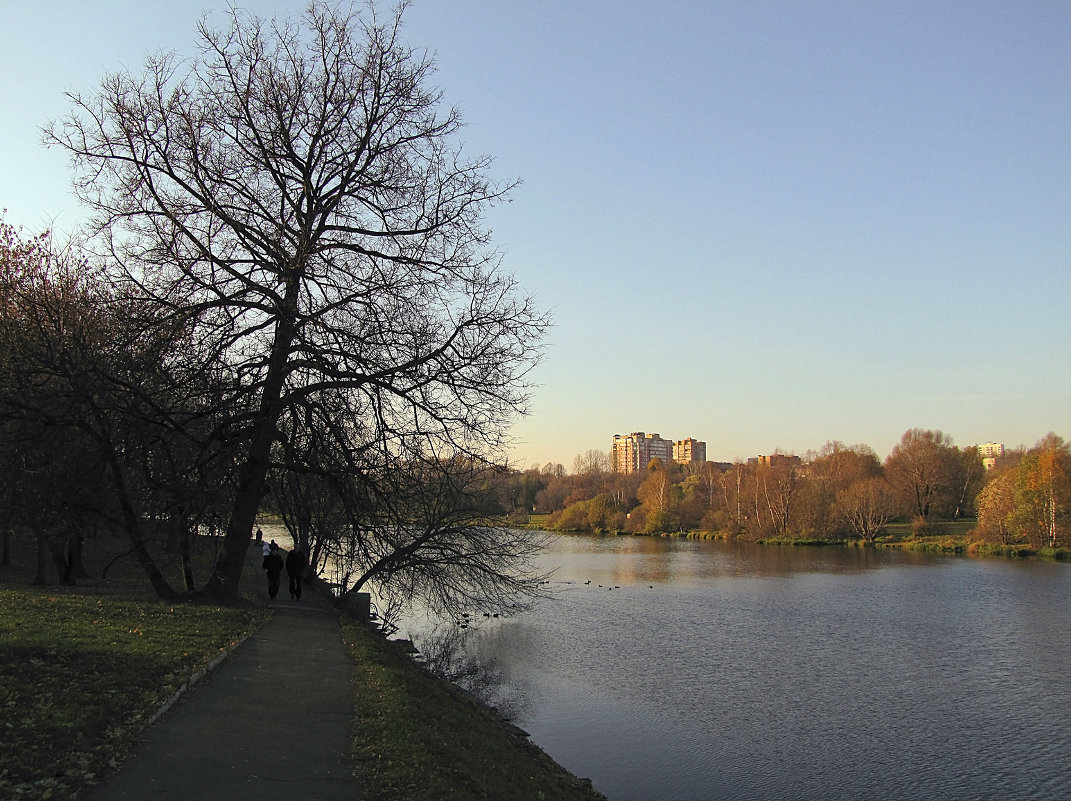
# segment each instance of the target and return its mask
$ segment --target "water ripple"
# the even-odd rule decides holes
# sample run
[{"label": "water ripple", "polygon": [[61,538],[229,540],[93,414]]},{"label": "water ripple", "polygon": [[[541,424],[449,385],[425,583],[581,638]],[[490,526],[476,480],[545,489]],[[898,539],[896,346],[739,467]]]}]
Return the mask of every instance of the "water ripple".
[{"label": "water ripple", "polygon": [[1068,725],[1070,645],[1064,631],[1071,616],[1071,570],[1067,566],[884,554],[858,549],[749,549],[680,541],[559,537],[547,563],[560,567],[555,597],[526,616],[489,628],[480,637],[528,694],[528,712],[518,723],[558,760],[616,801],[885,799],[966,801],[984,798],[1063,801],[1071,796],[1071,729]]}]

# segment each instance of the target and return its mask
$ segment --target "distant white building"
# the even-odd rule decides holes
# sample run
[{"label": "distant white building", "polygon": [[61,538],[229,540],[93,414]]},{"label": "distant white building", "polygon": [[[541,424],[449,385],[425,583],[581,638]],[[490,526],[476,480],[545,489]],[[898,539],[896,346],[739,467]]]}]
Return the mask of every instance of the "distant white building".
[{"label": "distant white building", "polygon": [[1003,444],[999,443],[990,442],[979,446],[979,454],[982,460],[983,466],[987,471],[994,468],[998,459],[1004,456],[1005,449]]}]

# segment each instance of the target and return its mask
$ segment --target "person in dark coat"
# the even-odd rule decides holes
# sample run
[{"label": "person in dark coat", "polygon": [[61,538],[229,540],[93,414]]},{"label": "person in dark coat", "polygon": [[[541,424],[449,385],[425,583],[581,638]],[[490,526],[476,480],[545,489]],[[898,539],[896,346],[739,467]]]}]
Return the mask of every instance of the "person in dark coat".
[{"label": "person in dark coat", "polygon": [[302,551],[295,547],[287,556],[285,562],[285,566],[289,579],[289,588],[291,597],[300,600],[301,596],[301,584],[302,574],[308,566],[308,560],[306,556]]},{"label": "person in dark coat", "polygon": [[274,600],[278,592],[280,584],[280,576],[284,566],[284,562],[278,547],[273,540],[272,546],[267,556],[264,557],[262,567],[267,572],[269,597]]}]

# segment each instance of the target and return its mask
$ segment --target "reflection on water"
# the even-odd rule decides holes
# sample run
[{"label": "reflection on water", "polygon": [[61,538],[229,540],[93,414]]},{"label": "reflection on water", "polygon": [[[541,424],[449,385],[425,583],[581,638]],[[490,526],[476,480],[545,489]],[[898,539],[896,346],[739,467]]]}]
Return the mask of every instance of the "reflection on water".
[{"label": "reflection on water", "polygon": [[555,537],[544,566],[555,569],[553,597],[523,616],[486,625],[475,637],[480,652],[500,666],[500,678],[526,701],[516,722],[556,759],[616,801],[635,799],[1062,799],[1071,798],[1071,729],[1068,725],[1071,649],[1066,633],[1071,614],[1071,566],[959,558],[870,549],[772,547],[635,537]]},{"label": "reflection on water", "polygon": [[694,585],[711,578],[752,576],[769,577],[787,576],[798,573],[852,573],[888,565],[933,564],[932,555],[873,548],[811,547],[772,547],[743,542],[731,543],[651,537],[594,537],[572,536],[556,540],[554,549],[546,555],[546,565],[556,569],[555,576],[559,581],[588,581],[611,583],[654,581],[682,586]]},{"label": "reflection on water", "polygon": [[515,720],[527,711],[527,701],[524,689],[516,680],[507,675],[504,664],[497,655],[485,647],[486,643],[467,622],[431,624],[412,637],[418,652],[418,657],[432,674],[452,683],[466,691],[484,704],[495,709],[508,720]]}]

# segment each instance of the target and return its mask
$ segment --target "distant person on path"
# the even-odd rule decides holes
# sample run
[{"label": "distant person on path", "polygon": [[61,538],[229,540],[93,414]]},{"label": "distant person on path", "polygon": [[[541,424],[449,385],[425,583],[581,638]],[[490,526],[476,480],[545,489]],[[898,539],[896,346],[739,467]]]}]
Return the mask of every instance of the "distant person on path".
[{"label": "distant person on path", "polygon": [[284,561],[280,553],[280,549],[273,539],[270,545],[270,551],[264,558],[262,567],[267,572],[269,597],[274,600],[278,592],[280,584],[280,576],[284,566]]},{"label": "distant person on path", "polygon": [[308,566],[308,560],[305,554],[296,547],[287,554],[285,562],[285,566],[289,579],[289,589],[292,598],[301,599],[301,580],[303,572]]}]

